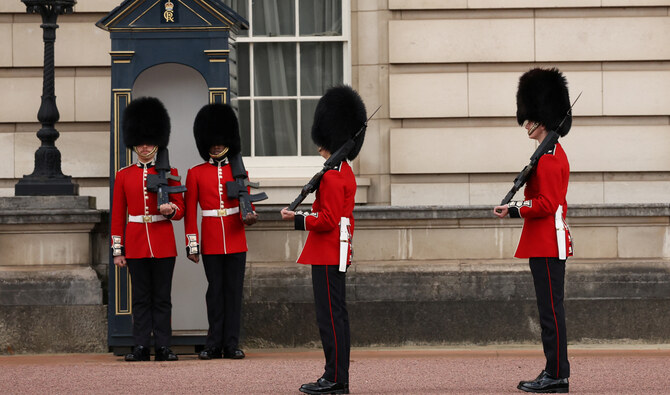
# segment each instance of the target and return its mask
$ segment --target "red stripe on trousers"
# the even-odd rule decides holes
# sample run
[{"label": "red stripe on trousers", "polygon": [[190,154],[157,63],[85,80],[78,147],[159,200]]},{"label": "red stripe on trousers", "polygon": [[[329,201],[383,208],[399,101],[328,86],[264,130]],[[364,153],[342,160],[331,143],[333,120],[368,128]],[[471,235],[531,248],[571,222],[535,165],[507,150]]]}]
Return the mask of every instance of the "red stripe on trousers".
[{"label": "red stripe on trousers", "polygon": [[549,282],[550,293],[552,309],[553,314],[556,327],[557,345],[557,365],[556,378],[558,378],[560,367],[560,349],[559,334],[558,327],[553,300],[553,293],[552,289],[550,273],[548,263],[548,258],[545,258]]},{"label": "red stripe on trousers", "polygon": [[325,266],[327,283],[327,287],[329,306],[331,321],[335,343],[335,370],[334,381],[337,382],[338,355],[338,350],[336,333],[334,325],[333,313],[332,310],[331,297],[329,285],[328,266]]}]

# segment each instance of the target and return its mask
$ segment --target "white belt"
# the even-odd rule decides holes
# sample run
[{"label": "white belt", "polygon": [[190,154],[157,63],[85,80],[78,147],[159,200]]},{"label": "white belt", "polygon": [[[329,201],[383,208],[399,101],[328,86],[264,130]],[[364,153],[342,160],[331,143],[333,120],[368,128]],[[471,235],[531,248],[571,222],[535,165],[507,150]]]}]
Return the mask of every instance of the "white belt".
[{"label": "white belt", "polygon": [[565,225],[562,214],[563,212],[563,208],[560,204],[555,214],[555,223],[557,236],[558,248],[558,258],[562,260],[567,259],[566,244],[566,232]]},{"label": "white belt", "polygon": [[350,239],[349,229],[350,221],[348,217],[341,217],[340,226],[340,242],[339,265],[339,272],[346,272],[347,268],[349,247]]},{"label": "white belt", "polygon": [[205,217],[222,217],[231,215],[239,213],[239,207],[235,207],[231,208],[218,209],[206,210],[202,210],[202,216]]},{"label": "white belt", "polygon": [[128,218],[128,222],[141,223],[149,223],[162,221],[166,221],[168,219],[162,215],[129,215]]}]

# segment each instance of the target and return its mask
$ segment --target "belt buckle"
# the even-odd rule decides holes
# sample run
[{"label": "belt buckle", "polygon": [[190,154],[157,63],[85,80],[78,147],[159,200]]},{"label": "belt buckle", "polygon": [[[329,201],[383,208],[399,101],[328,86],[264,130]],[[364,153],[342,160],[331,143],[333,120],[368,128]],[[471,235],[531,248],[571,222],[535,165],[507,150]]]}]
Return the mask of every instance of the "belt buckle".
[{"label": "belt buckle", "polygon": [[218,209],[217,212],[217,216],[222,217],[227,215],[227,209],[223,208],[225,209]]},{"label": "belt buckle", "polygon": [[152,216],[150,215],[144,215],[143,217],[142,215],[143,222],[146,223],[151,223],[152,221]]}]

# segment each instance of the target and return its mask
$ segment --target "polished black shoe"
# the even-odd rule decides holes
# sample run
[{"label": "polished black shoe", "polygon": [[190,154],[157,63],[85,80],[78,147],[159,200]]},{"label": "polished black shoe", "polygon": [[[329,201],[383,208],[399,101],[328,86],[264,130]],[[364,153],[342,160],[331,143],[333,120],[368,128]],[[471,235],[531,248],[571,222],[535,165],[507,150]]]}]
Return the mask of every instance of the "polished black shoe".
[{"label": "polished black shoe", "polygon": [[311,394],[349,394],[349,388],[348,383],[338,383],[332,382],[323,378],[319,378],[317,382],[304,384],[300,387],[299,391],[304,393]]},{"label": "polished black shoe", "polygon": [[518,389],[526,392],[539,393],[569,393],[569,383],[567,378],[552,378],[546,371],[542,371],[535,380],[529,381],[521,381],[517,387]]},{"label": "polished black shoe", "polygon": [[222,358],[222,352],[220,348],[206,348],[201,351],[198,356],[199,359],[204,360],[218,359]]},{"label": "polished black shoe", "polygon": [[178,359],[177,355],[172,352],[172,350],[168,347],[164,346],[157,348],[155,355],[155,361],[177,361]]},{"label": "polished black shoe", "polygon": [[525,381],[520,381],[517,387],[518,388],[523,385],[535,382],[549,374],[544,370],[535,378],[536,379]]},{"label": "polished black shoe", "polygon": [[142,361],[150,361],[150,352],[148,347],[140,346],[135,346],[132,353],[126,354],[124,359],[129,362]]},{"label": "polished black shoe", "polygon": [[245,358],[245,353],[241,350],[237,348],[226,350],[225,349],[223,356],[224,358],[229,359],[241,359]]}]

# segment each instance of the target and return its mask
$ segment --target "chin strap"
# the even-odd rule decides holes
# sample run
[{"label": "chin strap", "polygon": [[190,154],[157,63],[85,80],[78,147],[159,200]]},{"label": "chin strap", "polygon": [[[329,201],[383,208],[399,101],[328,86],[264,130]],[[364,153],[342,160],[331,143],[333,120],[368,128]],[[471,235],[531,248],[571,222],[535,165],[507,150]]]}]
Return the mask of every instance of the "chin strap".
[{"label": "chin strap", "polygon": [[212,154],[210,153],[209,155],[211,158],[216,160],[221,158],[225,156],[228,153],[229,149],[228,147],[224,147],[224,148],[220,153],[216,154]]}]

